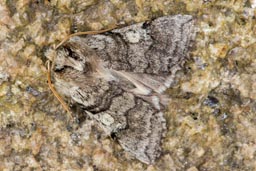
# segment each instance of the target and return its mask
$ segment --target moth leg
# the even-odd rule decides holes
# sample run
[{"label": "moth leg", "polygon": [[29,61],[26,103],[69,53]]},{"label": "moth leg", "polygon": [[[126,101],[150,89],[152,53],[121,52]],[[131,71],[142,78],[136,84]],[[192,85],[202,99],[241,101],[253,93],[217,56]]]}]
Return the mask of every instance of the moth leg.
[{"label": "moth leg", "polygon": [[46,61],[47,67],[47,77],[48,85],[53,94],[61,104],[65,110],[66,110],[69,115],[69,118],[72,118],[71,112],[69,108],[62,98],[57,92],[54,87],[51,81],[51,69],[52,69],[50,65],[50,61],[48,61],[50,60]]},{"label": "moth leg", "polygon": [[79,32],[71,34],[64,38],[56,47],[56,49],[58,48],[72,37],[76,36],[85,35],[92,35],[106,32],[112,30],[116,28],[116,26],[112,26],[114,27],[111,27],[107,29],[97,31],[93,31]]}]

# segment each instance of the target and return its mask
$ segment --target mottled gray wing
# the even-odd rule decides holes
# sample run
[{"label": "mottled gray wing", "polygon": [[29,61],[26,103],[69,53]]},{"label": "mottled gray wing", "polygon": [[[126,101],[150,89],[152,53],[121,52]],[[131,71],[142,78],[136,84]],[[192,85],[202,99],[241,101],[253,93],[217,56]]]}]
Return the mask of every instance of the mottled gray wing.
[{"label": "mottled gray wing", "polygon": [[117,132],[117,138],[122,147],[129,152],[135,156],[136,158],[145,163],[150,164],[154,163],[156,159],[160,156],[161,152],[161,139],[164,135],[166,130],[166,122],[162,112],[157,110],[150,104],[140,99],[136,99],[136,105],[126,114],[127,120],[127,129],[123,129],[122,131]]},{"label": "mottled gray wing", "polygon": [[93,119],[95,119],[108,135],[115,134],[118,141],[123,148],[141,161],[148,164],[153,163],[160,154],[161,150],[161,139],[165,133],[166,127],[165,119],[164,119],[163,114],[154,104],[156,104],[160,105],[156,96],[152,96],[146,97],[155,102],[150,104],[149,100],[145,100],[142,98],[138,97],[134,94],[126,91],[120,86],[119,82],[113,81],[107,81],[102,78],[92,77],[96,73],[90,72],[86,74],[80,71],[74,70],[70,68],[65,68],[55,73],[55,87],[61,94],[70,98],[75,103],[79,103],[87,114]]},{"label": "mottled gray wing", "polygon": [[[74,37],[70,41],[79,42],[86,45],[95,50],[100,59],[104,60],[104,67],[124,72],[142,73],[144,85],[149,86],[155,91],[159,93],[162,92],[171,85],[175,72],[181,68],[186,60],[191,43],[195,36],[194,26],[194,21],[190,15],[176,15],[174,16],[167,16],[156,19],[150,22],[136,24],[126,27],[120,29],[116,29],[106,33],[97,35],[90,35],[83,38]],[[148,80],[153,80],[154,84],[147,83]]]},{"label": "mottled gray wing", "polygon": [[175,76],[175,72],[182,67],[188,55],[191,40],[194,38],[193,21],[191,16],[183,15],[161,17],[151,22],[137,24],[123,28],[114,30],[108,33],[84,37],[73,37],[61,47],[57,51],[55,71],[55,85],[57,90],[62,94],[70,98],[75,103],[79,103],[87,114],[98,122],[108,135],[115,134],[121,146],[141,161],[148,164],[153,163],[160,154],[161,148],[161,139],[166,129],[165,120],[162,112],[165,106],[161,105],[162,92],[169,87]]}]

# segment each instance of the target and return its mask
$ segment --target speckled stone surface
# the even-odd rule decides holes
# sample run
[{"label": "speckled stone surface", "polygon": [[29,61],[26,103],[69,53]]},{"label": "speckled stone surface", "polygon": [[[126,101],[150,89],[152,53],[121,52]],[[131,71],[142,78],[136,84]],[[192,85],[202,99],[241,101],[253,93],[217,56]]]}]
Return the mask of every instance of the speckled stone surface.
[{"label": "speckled stone surface", "polygon": [[[254,0],[235,1],[199,0],[191,1],[183,0],[179,1],[165,0],[108,0],[104,1],[88,0],[37,0],[2,0],[0,4],[0,164],[0,170],[10,171],[15,170],[110,170],[155,171],[159,170],[194,171],[251,171],[256,170],[256,50],[256,29],[255,24],[256,4]],[[169,106],[168,110],[165,114],[168,126],[168,131],[163,143],[163,154],[155,165],[144,165],[130,156],[114,141],[108,137],[87,118],[73,122],[68,122],[66,112],[55,98],[49,89],[47,83],[44,51],[46,47],[52,46],[65,38],[69,34],[77,31],[98,30],[111,27],[115,25],[127,25],[170,14],[190,14],[196,18],[198,32],[192,57],[186,64],[186,72],[182,72],[179,82],[166,92],[172,97]]]}]

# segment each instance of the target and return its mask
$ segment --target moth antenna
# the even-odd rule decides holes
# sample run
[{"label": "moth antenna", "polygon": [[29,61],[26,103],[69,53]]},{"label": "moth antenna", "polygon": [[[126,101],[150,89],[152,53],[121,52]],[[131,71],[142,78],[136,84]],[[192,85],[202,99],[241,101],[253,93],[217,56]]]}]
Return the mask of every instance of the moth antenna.
[{"label": "moth antenna", "polygon": [[90,35],[102,33],[115,29],[117,26],[112,26],[114,27],[111,27],[107,29],[96,31],[91,31],[79,32],[71,34],[64,38],[55,48],[56,49],[58,48],[72,37],[76,36],[85,35]]},{"label": "moth antenna", "polygon": [[65,110],[66,110],[69,115],[69,118],[72,118],[71,112],[69,108],[62,98],[57,92],[54,87],[51,81],[51,69],[52,69],[50,65],[50,61],[48,60],[46,61],[47,69],[47,77],[48,85],[53,94],[61,104]]}]

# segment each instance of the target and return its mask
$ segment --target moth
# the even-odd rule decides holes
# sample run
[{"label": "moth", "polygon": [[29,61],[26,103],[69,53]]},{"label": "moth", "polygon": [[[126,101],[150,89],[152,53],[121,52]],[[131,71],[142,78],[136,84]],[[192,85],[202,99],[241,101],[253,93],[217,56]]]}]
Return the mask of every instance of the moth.
[{"label": "moth", "polygon": [[175,15],[162,17],[149,22],[140,23],[96,35],[80,36],[76,36],[71,38],[56,50],[55,64],[53,69],[54,85],[57,91],[63,96],[71,100],[71,104],[79,104],[84,114],[95,120],[104,131],[109,135],[114,135],[122,148],[139,160],[147,164],[153,164],[161,153],[161,143],[166,131],[166,120],[163,113],[167,106],[168,102],[168,98],[163,92],[172,85],[175,80],[176,72],[182,69],[183,65],[189,56],[189,51],[195,36],[194,21],[192,16],[188,15]]}]

